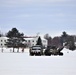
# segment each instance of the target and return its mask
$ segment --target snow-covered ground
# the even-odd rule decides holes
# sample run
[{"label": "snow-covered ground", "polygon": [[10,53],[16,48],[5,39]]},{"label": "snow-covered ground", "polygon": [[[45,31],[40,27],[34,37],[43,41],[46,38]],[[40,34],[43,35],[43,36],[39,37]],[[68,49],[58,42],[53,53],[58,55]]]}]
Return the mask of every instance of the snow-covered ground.
[{"label": "snow-covered ground", "polygon": [[28,49],[27,50],[26,48],[24,53],[20,52],[19,53],[15,52],[16,53],[9,52],[13,49],[8,50],[10,49],[4,49],[4,53],[3,54],[0,50],[0,75],[76,75],[76,51],[71,51],[64,49],[63,51],[64,55],[62,56],[29,56]]}]

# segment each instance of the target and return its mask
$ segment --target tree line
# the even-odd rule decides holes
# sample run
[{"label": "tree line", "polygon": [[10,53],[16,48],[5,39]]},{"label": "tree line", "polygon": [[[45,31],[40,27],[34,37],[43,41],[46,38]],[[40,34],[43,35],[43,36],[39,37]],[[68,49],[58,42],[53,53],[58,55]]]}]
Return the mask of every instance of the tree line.
[{"label": "tree line", "polygon": [[22,43],[26,40],[23,38],[21,38],[25,35],[24,34],[19,32],[20,31],[15,28],[12,28],[11,30],[7,32],[6,37],[8,37],[9,38],[7,42],[6,41],[6,46],[9,47],[13,47],[13,51],[14,53],[14,48],[18,48],[18,51],[16,52],[20,52],[19,51],[20,46],[22,48],[26,47],[26,44]]},{"label": "tree line", "polygon": [[67,34],[64,30],[64,33],[63,31],[61,36],[55,36],[53,39],[50,35],[49,37],[49,34],[45,34],[44,38],[48,41],[48,45],[51,46],[55,45],[57,47],[63,46],[65,42],[66,44],[67,42],[66,48],[71,50],[75,50],[76,48],[75,44],[76,40],[76,36],[75,35],[71,35]]},{"label": "tree line", "polygon": [[[76,48],[75,44],[76,40],[76,35],[71,35],[67,34],[64,30],[64,33],[63,31],[61,36],[55,36],[53,39],[50,35],[49,37],[49,34],[45,34],[44,37],[48,42],[47,41],[48,45],[49,46],[53,46],[54,44],[57,48],[63,46],[65,42],[66,44],[67,42],[67,44],[66,48],[71,50],[75,50]],[[10,38],[8,40],[8,42],[6,42],[7,47],[13,47],[13,51],[14,53],[14,48],[18,48],[18,52],[19,50],[19,48],[22,47],[22,48],[27,46],[28,45],[23,42],[27,41],[22,37],[24,37],[24,33],[20,33],[18,29],[17,28],[13,28],[6,33],[6,37]],[[40,36],[37,43],[38,44],[42,45],[42,42]],[[4,35],[2,34],[0,34],[0,37]]]}]

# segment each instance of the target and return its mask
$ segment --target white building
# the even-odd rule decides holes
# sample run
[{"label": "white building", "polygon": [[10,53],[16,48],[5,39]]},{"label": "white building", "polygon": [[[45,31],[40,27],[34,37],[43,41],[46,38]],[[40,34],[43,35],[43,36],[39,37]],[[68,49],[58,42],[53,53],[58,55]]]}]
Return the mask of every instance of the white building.
[{"label": "white building", "polygon": [[0,47],[2,48],[7,46],[5,45],[7,41],[8,38],[6,37],[0,37]]},{"label": "white building", "polygon": [[[27,46],[30,47],[34,46],[38,43],[37,42],[39,36],[31,38],[25,38]],[[47,40],[41,37],[42,42],[43,46],[47,47]]]}]

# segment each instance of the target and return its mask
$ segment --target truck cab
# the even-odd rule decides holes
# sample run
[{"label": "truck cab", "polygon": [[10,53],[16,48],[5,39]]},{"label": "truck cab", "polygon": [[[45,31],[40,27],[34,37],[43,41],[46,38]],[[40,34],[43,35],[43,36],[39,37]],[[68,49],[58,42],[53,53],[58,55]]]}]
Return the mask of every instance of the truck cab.
[{"label": "truck cab", "polygon": [[39,55],[41,56],[43,54],[43,50],[41,46],[39,45],[34,45],[36,46],[32,46],[29,51],[30,56]]}]

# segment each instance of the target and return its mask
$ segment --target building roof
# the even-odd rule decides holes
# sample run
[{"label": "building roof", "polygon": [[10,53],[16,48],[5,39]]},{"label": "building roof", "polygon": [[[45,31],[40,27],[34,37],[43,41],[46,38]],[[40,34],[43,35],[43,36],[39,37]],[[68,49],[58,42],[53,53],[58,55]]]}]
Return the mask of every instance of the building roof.
[{"label": "building roof", "polygon": [[6,37],[2,36],[4,37],[0,37],[0,39],[8,39],[10,38]]},{"label": "building roof", "polygon": [[35,38],[23,38],[26,40],[33,40]]},{"label": "building roof", "polygon": [[[23,38],[26,40],[37,40],[39,36],[36,36],[37,37],[27,38]],[[41,40],[45,40],[47,40],[43,38],[45,37],[41,36],[40,35],[41,39]]]}]

